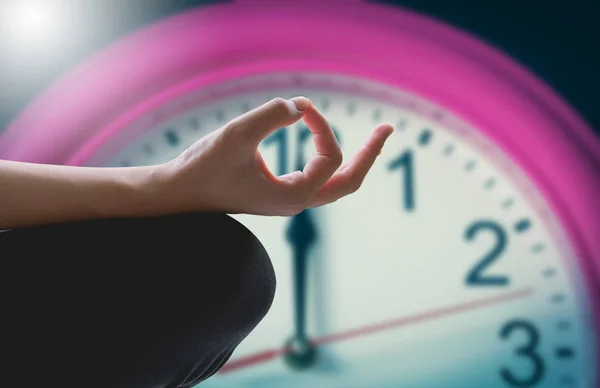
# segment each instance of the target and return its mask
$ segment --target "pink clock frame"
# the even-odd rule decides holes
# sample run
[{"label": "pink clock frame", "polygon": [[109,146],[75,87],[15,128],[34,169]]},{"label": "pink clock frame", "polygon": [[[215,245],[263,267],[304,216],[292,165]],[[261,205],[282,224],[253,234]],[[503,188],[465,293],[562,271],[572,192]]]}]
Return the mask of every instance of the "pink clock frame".
[{"label": "pink clock frame", "polygon": [[0,158],[54,164],[80,164],[94,150],[134,118],[173,98],[192,85],[196,88],[251,75],[283,70],[332,72],[374,80],[412,92],[448,109],[477,128],[506,153],[526,174],[551,206],[574,245],[595,310],[596,326],[600,335],[600,141],[581,118],[553,91],[509,58],[461,31],[409,11],[357,0],[307,0],[296,2],[276,0],[239,0],[235,2],[202,7],[173,17],[135,33],[103,50],[59,80],[28,107],[0,138]]}]

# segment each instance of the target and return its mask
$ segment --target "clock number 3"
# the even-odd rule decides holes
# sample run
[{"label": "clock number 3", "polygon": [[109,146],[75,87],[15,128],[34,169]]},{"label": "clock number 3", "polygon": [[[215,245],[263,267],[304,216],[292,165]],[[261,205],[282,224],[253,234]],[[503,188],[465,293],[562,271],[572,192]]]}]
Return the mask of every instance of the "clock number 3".
[{"label": "clock number 3", "polygon": [[516,377],[515,375],[509,368],[503,367],[500,371],[501,376],[509,385],[517,387],[530,387],[535,385],[543,378],[545,371],[545,366],[544,361],[537,351],[537,347],[540,341],[540,336],[536,327],[528,321],[522,320],[512,320],[503,326],[499,334],[501,339],[508,339],[513,331],[520,330],[526,334],[527,338],[527,342],[515,350],[516,355],[529,359],[533,365],[532,372],[525,378]]},{"label": "clock number 3", "polygon": [[[291,172],[289,165],[289,157],[288,153],[289,135],[290,127],[285,127],[279,129],[264,140],[264,145],[268,146],[274,143],[277,148],[277,158],[278,162],[277,167],[277,175],[282,175]],[[297,132],[297,146],[295,170],[302,170],[306,162],[304,158],[303,150],[306,143],[311,137],[311,133],[309,128],[305,126],[301,126]],[[340,137],[337,131],[334,128],[334,133],[339,143],[341,143]]]},{"label": "clock number 3", "polygon": [[505,249],[507,244],[507,234],[503,228],[498,224],[492,221],[477,221],[470,225],[467,229],[464,236],[467,241],[471,241],[482,231],[488,231],[492,232],[495,238],[495,243],[491,250],[470,270],[466,277],[465,281],[467,285],[477,286],[484,285],[490,285],[503,286],[508,284],[509,280],[506,276],[496,276],[484,275],[483,271],[497,259]]}]

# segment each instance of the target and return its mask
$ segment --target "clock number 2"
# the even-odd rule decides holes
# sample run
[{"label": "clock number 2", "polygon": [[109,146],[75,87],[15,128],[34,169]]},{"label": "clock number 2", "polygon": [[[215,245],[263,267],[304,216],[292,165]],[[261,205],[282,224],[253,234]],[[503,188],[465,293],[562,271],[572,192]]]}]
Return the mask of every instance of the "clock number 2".
[{"label": "clock number 2", "polygon": [[527,337],[527,343],[519,347],[515,350],[515,354],[530,360],[533,366],[532,372],[525,378],[514,377],[515,375],[509,368],[503,367],[500,371],[501,376],[509,385],[517,387],[530,387],[535,385],[543,378],[545,371],[545,366],[544,361],[537,351],[537,347],[540,341],[540,336],[536,327],[528,321],[522,320],[512,320],[503,326],[499,334],[501,339],[507,339],[515,329],[524,331]]},{"label": "clock number 2", "polygon": [[[265,147],[274,143],[277,148],[278,157],[277,155],[278,163],[277,168],[278,170],[277,175],[282,175],[291,172],[288,163],[289,159],[288,152],[289,137],[288,133],[290,130],[289,126],[279,129],[264,140]],[[296,170],[301,170],[306,162],[304,158],[303,151],[304,145],[311,137],[311,133],[309,128],[305,126],[301,126],[297,132],[297,151]],[[334,128],[334,133],[339,143],[341,143],[339,133]]]},{"label": "clock number 2", "polygon": [[392,171],[396,169],[402,169],[402,185],[404,189],[404,194],[403,192],[404,200],[403,205],[405,210],[410,212],[415,209],[414,180],[414,173],[413,150],[407,150],[401,154],[388,165],[388,170]]},{"label": "clock number 2", "polygon": [[493,247],[469,272],[466,277],[465,281],[467,285],[491,285],[502,286],[507,285],[509,281],[506,276],[496,276],[484,275],[483,271],[497,259],[505,249],[507,244],[507,235],[504,229],[498,224],[492,221],[477,221],[469,226],[466,231],[464,236],[467,241],[473,240],[480,231],[491,231],[495,237],[495,243]]}]

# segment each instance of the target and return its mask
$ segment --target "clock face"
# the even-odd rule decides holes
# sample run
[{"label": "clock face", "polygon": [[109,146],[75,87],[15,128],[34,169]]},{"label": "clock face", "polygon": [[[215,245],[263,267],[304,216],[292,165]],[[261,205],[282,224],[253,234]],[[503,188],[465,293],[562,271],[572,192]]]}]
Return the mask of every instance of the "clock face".
[{"label": "clock face", "polygon": [[[233,216],[258,236],[269,253],[278,278],[276,297],[268,315],[236,350],[222,371],[203,384],[207,387],[589,387],[596,387],[596,346],[591,307],[573,249],[559,221],[524,173],[478,130],[443,107],[436,106],[408,92],[353,77],[305,72],[255,76],[180,95],[166,106],[143,115],[95,150],[82,164],[93,166],[123,166],[156,164],[171,160],[204,135],[273,97],[308,96],[331,123],[347,160],[360,148],[375,124],[389,121],[396,129],[359,191],[332,204],[308,210],[294,217]],[[262,142],[259,149],[271,171],[278,175],[301,168],[315,152],[308,130],[302,121],[276,132]]]}]

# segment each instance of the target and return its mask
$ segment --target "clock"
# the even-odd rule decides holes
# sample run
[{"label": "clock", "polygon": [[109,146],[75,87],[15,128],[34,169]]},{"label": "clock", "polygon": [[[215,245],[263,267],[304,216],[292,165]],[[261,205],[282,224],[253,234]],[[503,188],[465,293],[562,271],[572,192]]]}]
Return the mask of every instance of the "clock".
[{"label": "clock", "polygon": [[[220,372],[202,384],[212,387],[597,387],[600,349],[600,142],[579,116],[548,87],[508,57],[463,32],[404,9],[360,1],[237,1],[197,8],[145,28],[101,51],[59,80],[28,107],[0,138],[0,158],[41,163],[112,167],[158,164],[172,159],[209,132],[274,97],[308,96],[330,121],[347,159],[359,149],[371,129],[380,122],[389,122],[396,128],[359,191],[327,206],[307,210],[291,218],[232,215],[256,234],[270,254],[279,282],[271,311],[239,346]],[[315,152],[303,121],[276,131],[261,143],[259,150],[275,175],[300,169]]]}]

